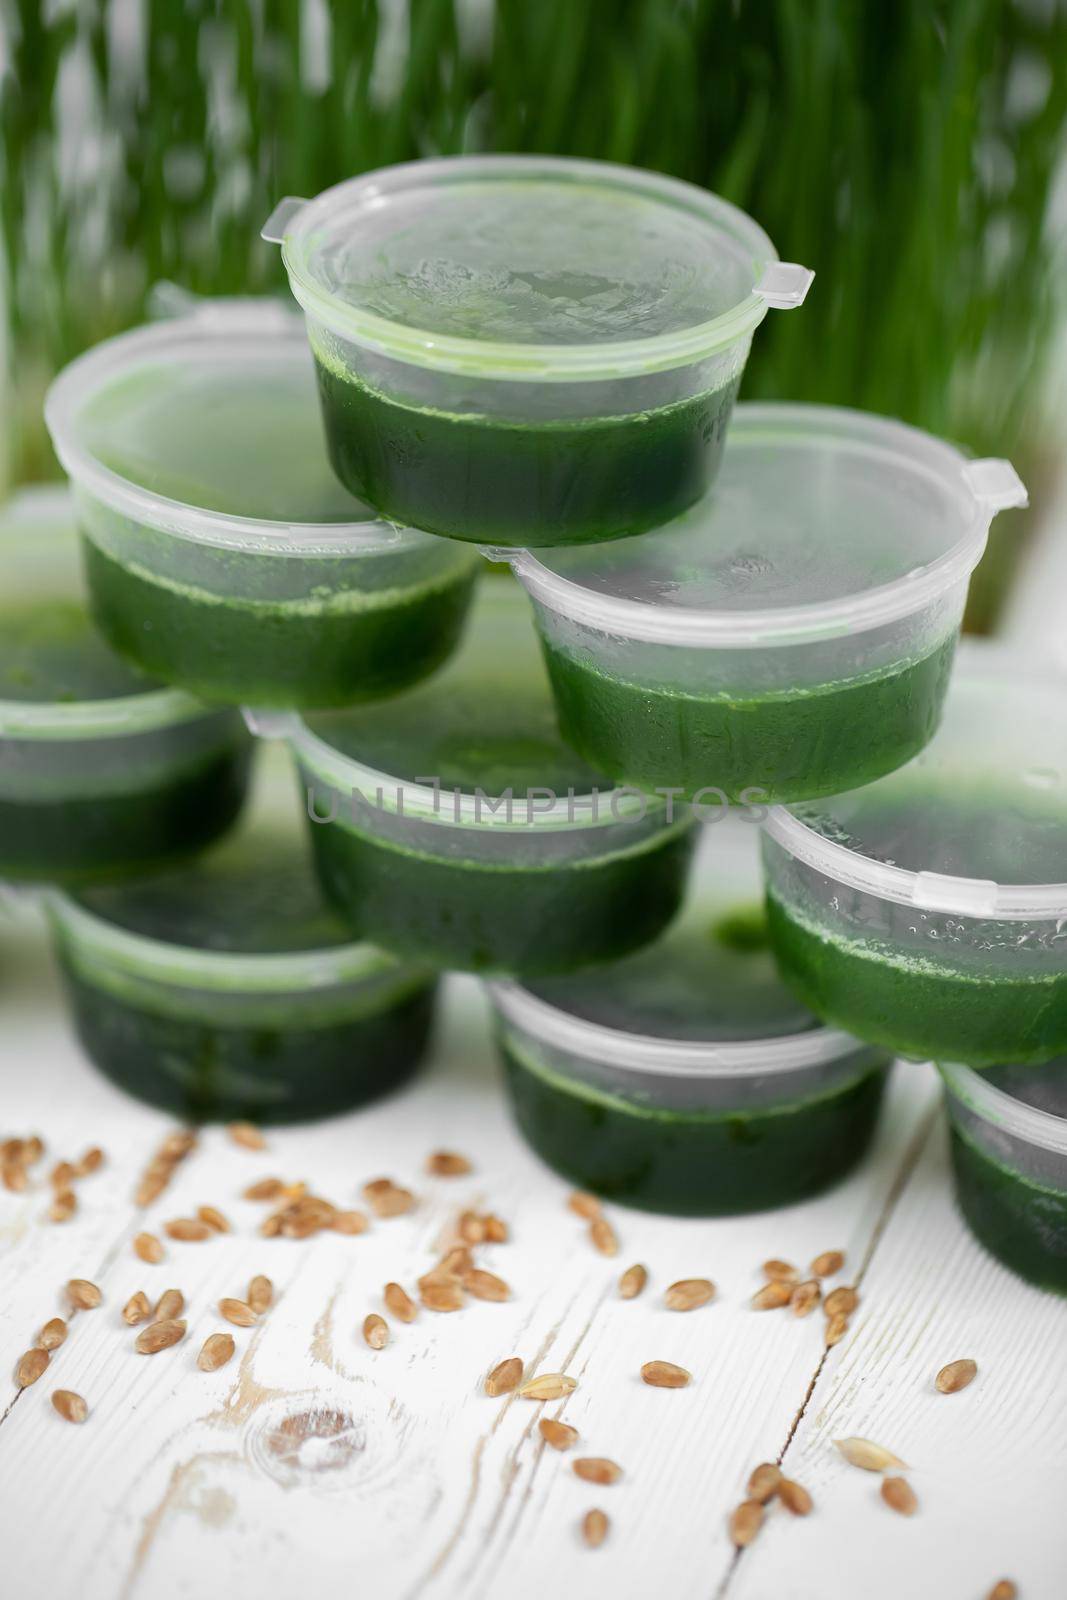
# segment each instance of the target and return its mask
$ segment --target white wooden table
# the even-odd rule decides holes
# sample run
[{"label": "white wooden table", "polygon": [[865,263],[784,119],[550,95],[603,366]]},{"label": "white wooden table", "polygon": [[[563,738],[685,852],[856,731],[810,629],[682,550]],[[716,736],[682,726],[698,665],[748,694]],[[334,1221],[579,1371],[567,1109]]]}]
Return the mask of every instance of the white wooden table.
[{"label": "white wooden table", "polygon": [[[336,1592],[392,1600],[541,1600],[545,1594],[713,1600],[981,1600],[998,1577],[1013,1577],[1022,1600],[1062,1600],[1067,1590],[1067,1305],[1017,1282],[976,1247],[953,1212],[936,1084],[924,1068],[899,1066],[873,1159],[835,1194],[788,1211],[729,1221],[673,1221],[613,1210],[623,1248],[614,1262],[595,1253],[564,1203],[569,1187],[539,1165],[512,1131],[495,1076],[482,994],[471,980],[449,980],[432,1066],[416,1088],[377,1108],[307,1129],[270,1132],[268,1151],[253,1155],[212,1129],[146,1215],[131,1203],[135,1177],[171,1123],[113,1090],[86,1065],[64,1019],[42,936],[22,915],[0,931],[0,1137],[40,1132],[49,1145],[38,1186],[20,1195],[0,1191],[0,1334],[6,1354],[0,1405],[0,1592],[5,1600],[173,1600],[183,1596],[287,1600]],[[385,1351],[368,1350],[358,1330],[391,1277],[409,1284],[430,1265],[448,1223],[467,1205],[492,1207],[510,1223],[512,1239],[481,1254],[513,1287],[513,1300],[396,1325]],[[262,1209],[238,1197],[254,1178],[276,1174],[355,1206],[365,1179],[388,1174],[419,1192],[419,1209],[351,1239],[328,1233],[304,1242],[260,1239]],[[843,1247],[863,1299],[847,1338],[824,1358],[821,1319],[749,1310],[759,1263],[770,1254],[804,1262],[828,1247]],[[784,1455],[787,1471],[811,1489],[816,1509],[805,1521],[774,1508],[754,1545],[735,1556],[725,1523],[755,1463]],[[256,1329],[234,1331],[239,1354],[212,1376],[194,1364],[221,1295],[241,1295],[256,1271],[275,1281],[277,1304]],[[64,1309],[63,1284],[74,1275],[100,1284],[104,1306],[78,1315],[44,1378],[18,1395],[7,1373],[43,1322]],[[119,1309],[139,1286],[154,1297],[180,1286],[190,1307],[187,1341],[150,1359],[136,1355]],[[877,1440],[907,1460],[921,1509],[909,1522],[881,1503],[877,1478],[846,1465],[830,1441],[854,1433]],[[533,1369],[569,1371],[579,1386],[565,1403],[546,1406],[481,1394],[486,1369],[515,1352]],[[236,1231],[207,1243],[168,1243],[165,1263],[147,1267],[131,1252],[132,1235],[209,1202],[224,1209]],[[106,1148],[107,1167],[80,1184],[80,1214],[65,1226],[47,1223],[46,1166],[96,1143]],[[543,1446],[536,1422],[556,1413],[581,1430],[582,1452],[613,1457],[626,1471],[618,1485],[597,1489],[576,1479],[569,1458]],[[715,1279],[717,1301],[685,1316],[662,1308],[663,1287],[694,1274]],[[653,1357],[685,1364],[693,1386],[673,1393],[644,1386],[638,1368]],[[428,1179],[422,1163],[440,1145],[466,1152],[477,1166],[469,1179]],[[975,1357],[980,1375],[967,1392],[941,1397],[931,1380],[946,1361]],[[92,1408],[83,1428],[62,1421],[48,1399],[57,1386],[77,1390]],[[598,1551],[582,1546],[578,1522],[593,1504],[610,1513],[611,1535]],[[620,1269],[642,1260],[652,1276],[644,1297],[623,1303],[615,1291]]]}]

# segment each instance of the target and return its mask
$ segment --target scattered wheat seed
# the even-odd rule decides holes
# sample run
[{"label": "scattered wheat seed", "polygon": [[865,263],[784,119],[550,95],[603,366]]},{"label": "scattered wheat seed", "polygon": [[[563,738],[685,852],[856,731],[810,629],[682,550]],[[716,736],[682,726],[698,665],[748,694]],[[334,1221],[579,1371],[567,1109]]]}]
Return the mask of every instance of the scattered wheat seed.
[{"label": "scattered wheat seed", "polygon": [[906,1463],[890,1451],[871,1441],[861,1437],[852,1437],[833,1441],[836,1447],[849,1463],[864,1470],[879,1472],[884,1472],[893,1467],[906,1468]]},{"label": "scattered wheat seed", "polygon": [[218,1303],[218,1309],[221,1315],[232,1324],[241,1327],[250,1327],[256,1324],[257,1319],[256,1314],[246,1302],[232,1297],[223,1297]]},{"label": "scattered wheat seed", "polygon": [[763,1262],[761,1271],[768,1280],[799,1281],[799,1270],[789,1262],[775,1258]]},{"label": "scattered wheat seed", "polygon": [[938,1372],[935,1382],[937,1390],[944,1394],[956,1393],[970,1385],[977,1373],[977,1363],[971,1359],[966,1358],[952,1361]]},{"label": "scattered wheat seed", "polygon": [[582,1523],[582,1533],[585,1543],[591,1548],[597,1548],[603,1544],[608,1534],[610,1525],[607,1515],[599,1509],[592,1509],[585,1514]]},{"label": "scattered wheat seed", "polygon": [[185,1320],[168,1320],[153,1322],[143,1329],[135,1340],[134,1347],[137,1352],[151,1355],[176,1344],[184,1338],[187,1326]]},{"label": "scattered wheat seed", "polygon": [[247,1303],[254,1312],[259,1315],[267,1311],[273,1303],[273,1286],[271,1280],[263,1275],[256,1275],[251,1279],[247,1294]]},{"label": "scattered wheat seed", "polygon": [[263,1151],[266,1147],[266,1141],[262,1132],[255,1124],[245,1121],[238,1121],[228,1125],[227,1132],[232,1142],[245,1149],[256,1151]]},{"label": "scattered wheat seed", "polygon": [[550,1447],[559,1451],[567,1451],[578,1441],[579,1435],[576,1428],[557,1419],[543,1417],[538,1424],[541,1436]]},{"label": "scattered wheat seed", "polygon": [[197,1357],[197,1368],[206,1372],[214,1372],[230,1361],[235,1352],[235,1342],[233,1336],[224,1332],[216,1332],[206,1339]]},{"label": "scattered wheat seed", "polygon": [[641,1376],[644,1382],[653,1387],[677,1389],[687,1386],[691,1380],[691,1375],[685,1368],[663,1360],[654,1360],[646,1363],[641,1367]]},{"label": "scattered wheat seed", "polygon": [[825,1314],[829,1318],[839,1315],[850,1316],[859,1304],[860,1296],[854,1287],[843,1285],[831,1291],[824,1299],[823,1306]]},{"label": "scattered wheat seed", "polygon": [[773,1279],[764,1284],[752,1297],[750,1304],[752,1308],[759,1311],[781,1308],[789,1304],[793,1294],[794,1285],[790,1279]]},{"label": "scattered wheat seed", "polygon": [[126,1303],[122,1311],[123,1320],[130,1326],[136,1326],[152,1317],[152,1310],[146,1294],[142,1291],[137,1291]]},{"label": "scattered wheat seed", "polygon": [[461,1214],[457,1226],[457,1231],[461,1239],[468,1244],[477,1244],[485,1242],[486,1232],[484,1219],[473,1211],[466,1211]]},{"label": "scattered wheat seed", "polygon": [[153,1320],[157,1322],[175,1320],[180,1316],[185,1304],[183,1293],[178,1289],[172,1288],[165,1291],[157,1302],[153,1315]]},{"label": "scattered wheat seed", "polygon": [[1018,1592],[1017,1587],[1012,1580],[1000,1579],[989,1592],[988,1600],[1017,1600]]},{"label": "scattered wheat seed", "polygon": [[168,1163],[175,1164],[184,1159],[195,1147],[198,1137],[191,1129],[176,1129],[166,1136],[160,1146],[159,1157]]},{"label": "scattered wheat seed", "polygon": [[474,1297],[483,1301],[498,1302],[506,1301],[510,1296],[510,1288],[504,1280],[484,1269],[472,1268],[464,1274],[461,1281],[464,1288]]},{"label": "scattered wheat seed", "polygon": [[243,1192],[243,1198],[251,1201],[262,1202],[269,1201],[279,1198],[283,1193],[284,1185],[281,1179],[274,1177],[259,1180],[248,1186]]},{"label": "scattered wheat seed", "polygon": [[143,1261],[150,1264],[158,1264],[164,1257],[164,1248],[160,1240],[153,1234],[146,1232],[141,1232],[133,1239],[133,1251]]},{"label": "scattered wheat seed", "polygon": [[484,1391],[488,1397],[495,1397],[514,1391],[523,1380],[524,1364],[518,1357],[509,1357],[498,1363],[487,1375],[484,1382]]},{"label": "scattered wheat seed", "polygon": [[416,1319],[418,1309],[416,1304],[399,1283],[391,1281],[385,1285],[383,1292],[383,1300],[390,1313],[403,1323],[410,1323]]},{"label": "scattered wheat seed", "polygon": [[454,1177],[468,1175],[472,1170],[472,1163],[464,1155],[448,1150],[436,1150],[427,1158],[426,1170],[430,1175],[440,1177]]},{"label": "scattered wheat seed", "polygon": [[68,1281],[67,1288],[67,1294],[73,1306],[80,1310],[87,1310],[97,1308],[101,1304],[102,1296],[100,1289],[91,1281],[82,1279],[73,1279]]},{"label": "scattered wheat seed", "polygon": [[420,1279],[420,1297],[423,1305],[429,1310],[445,1313],[458,1311],[463,1308],[464,1300],[462,1288],[457,1280],[440,1280],[428,1281]]},{"label": "scattered wheat seed", "polygon": [[389,1335],[388,1325],[382,1317],[374,1312],[365,1317],[362,1327],[363,1337],[368,1346],[375,1350],[381,1350],[386,1345]]},{"label": "scattered wheat seed", "polygon": [[15,1371],[15,1383],[19,1389],[27,1388],[38,1380],[49,1365],[50,1356],[48,1351],[38,1347],[34,1347],[23,1354],[17,1364]]},{"label": "scattered wheat seed", "polygon": [[606,1486],[613,1484],[622,1476],[622,1468],[608,1458],[588,1457],[575,1459],[572,1464],[573,1470],[578,1477],[586,1481]]},{"label": "scattered wheat seed", "polygon": [[582,1191],[574,1191],[569,1196],[567,1202],[568,1207],[577,1215],[587,1221],[593,1221],[601,1215],[602,1208],[599,1199],[590,1193]]},{"label": "scattered wheat seed", "polygon": [[731,1513],[729,1520],[729,1531],[732,1542],[739,1549],[750,1545],[759,1531],[763,1518],[763,1506],[759,1501],[750,1499],[743,1502]]},{"label": "scattered wheat seed", "polygon": [[64,1160],[56,1163],[49,1175],[49,1182],[52,1188],[58,1193],[69,1190],[76,1177],[75,1167],[68,1161]]},{"label": "scattered wheat seed", "polygon": [[793,1290],[790,1302],[790,1308],[793,1314],[798,1317],[804,1317],[810,1314],[819,1303],[821,1296],[821,1290],[819,1284],[815,1279],[811,1279],[797,1285]]},{"label": "scattered wheat seed", "polygon": [[65,1341],[68,1331],[67,1324],[64,1319],[57,1317],[49,1320],[42,1328],[36,1342],[37,1346],[49,1352],[57,1348]]},{"label": "scattered wheat seed", "polygon": [[747,1497],[763,1504],[773,1498],[783,1480],[780,1468],[774,1463],[761,1463],[751,1473],[747,1486]]},{"label": "scattered wheat seed", "polygon": [[675,1311],[684,1312],[699,1308],[706,1304],[715,1296],[715,1285],[708,1279],[689,1279],[679,1281],[671,1285],[667,1290],[664,1297],[666,1308]]},{"label": "scattered wheat seed", "polygon": [[70,1390],[61,1389],[53,1392],[51,1399],[53,1407],[64,1420],[74,1424],[82,1424],[87,1420],[89,1409],[83,1397]]},{"label": "scattered wheat seed", "polygon": [[646,1286],[648,1279],[647,1269],[642,1264],[634,1264],[621,1275],[618,1287],[620,1297],[624,1299],[633,1299],[640,1295]]},{"label": "scattered wheat seed", "polygon": [[99,1169],[104,1162],[105,1158],[103,1150],[99,1147],[94,1146],[87,1149],[75,1165],[75,1175],[80,1178],[87,1176]]},{"label": "scattered wheat seed", "polygon": [[614,1256],[618,1253],[619,1245],[618,1239],[612,1226],[603,1216],[598,1216],[590,1222],[589,1233],[592,1244],[602,1254],[608,1256]]},{"label": "scattered wheat seed", "polygon": [[813,1508],[813,1501],[809,1492],[796,1481],[783,1476],[780,1481],[777,1492],[779,1500],[794,1516],[807,1516]]},{"label": "scattered wheat seed", "polygon": [[62,1223],[72,1219],[77,1209],[77,1198],[73,1190],[64,1190],[56,1195],[49,1208],[48,1216],[53,1223]]},{"label": "scattered wheat seed", "polygon": [[519,1386],[517,1393],[521,1397],[536,1401],[548,1401],[562,1398],[572,1393],[577,1388],[577,1380],[566,1374],[558,1373],[540,1374],[527,1380]]},{"label": "scattered wheat seed", "polygon": [[365,1214],[358,1210],[343,1210],[335,1212],[329,1225],[332,1230],[342,1234],[353,1236],[366,1232],[368,1225],[368,1220]]},{"label": "scattered wheat seed", "polygon": [[414,1208],[416,1201],[414,1194],[410,1191],[393,1183],[390,1179],[373,1180],[364,1186],[364,1196],[378,1217],[384,1219],[401,1215],[409,1212]]},{"label": "scattered wheat seed", "polygon": [[888,1506],[896,1512],[905,1516],[912,1516],[918,1508],[918,1501],[913,1489],[905,1478],[898,1476],[888,1476],[883,1479],[880,1489],[881,1497]]},{"label": "scattered wheat seed", "polygon": [[821,1253],[812,1261],[810,1270],[813,1277],[821,1278],[835,1275],[843,1269],[845,1262],[845,1253],[839,1250],[829,1250]]},{"label": "scattered wheat seed", "polygon": [[838,1313],[828,1319],[825,1332],[825,1344],[827,1348],[832,1348],[841,1340],[848,1329],[849,1320],[846,1314]]},{"label": "scattered wheat seed", "polygon": [[492,1243],[502,1243],[507,1241],[509,1237],[509,1231],[507,1223],[495,1214],[489,1213],[482,1218],[485,1234],[485,1241]]},{"label": "scattered wheat seed", "polygon": [[232,1231],[230,1223],[222,1212],[213,1205],[200,1205],[197,1211],[198,1219],[204,1223],[212,1230],[219,1233],[228,1233]]},{"label": "scattered wheat seed", "polygon": [[164,1230],[169,1237],[177,1241],[192,1242],[204,1241],[212,1236],[213,1232],[212,1228],[198,1218],[178,1218],[164,1223]]}]

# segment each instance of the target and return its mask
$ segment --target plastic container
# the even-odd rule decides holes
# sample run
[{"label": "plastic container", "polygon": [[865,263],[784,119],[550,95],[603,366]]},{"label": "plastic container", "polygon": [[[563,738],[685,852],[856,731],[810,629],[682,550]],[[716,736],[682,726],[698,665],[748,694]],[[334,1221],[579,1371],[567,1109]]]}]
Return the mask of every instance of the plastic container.
[{"label": "plastic container", "polygon": [[75,881],[143,869],[200,850],[226,831],[239,813],[246,791],[250,742],[239,715],[233,710],[210,710],[183,692],[163,687],[115,655],[91,624],[84,598],[72,504],[66,490],[27,490],[0,510],[0,878]]},{"label": "plastic container", "polygon": [[483,582],[467,637],[453,661],[432,680],[383,705],[287,718],[254,719],[259,731],[287,737],[306,787],[311,835],[323,885],[355,931],[403,954],[451,968],[497,971],[559,971],[626,953],[660,934],[680,903],[692,842],[692,821],[665,803],[606,786],[560,739],[528,607],[520,590],[505,577]]},{"label": "plastic container", "polygon": [[699,498],[713,478],[752,335],[770,306],[799,306],[814,275],[778,260],[769,239],[747,215],[706,191],[648,172],[601,163],[532,156],[459,157],[395,166],[339,184],[311,201],[283,200],[262,232],[280,244],[291,287],[304,311],[316,363],[331,458],[343,484],[386,514],[453,538],[513,546],[544,546],[610,539],[655,526]]},{"label": "plastic container", "polygon": [[57,452],[74,485],[92,599],[98,622],[114,646],[144,669],[214,701],[280,706],[333,705],[392,693],[432,671],[451,652],[460,632],[478,566],[471,553],[378,519],[337,485],[322,445],[312,369],[299,319],[278,305],[208,301],[196,313],[107,341],[68,366],[50,389],[44,414]]},{"label": "plastic container", "polygon": [[766,822],[764,849],[771,933],[784,975],[813,1010],[843,1028],[907,1055],[988,1067],[1004,1062],[1042,1063],[1067,1049],[1067,680],[995,649],[966,652],[950,691],[941,730],[924,753],[889,778],[826,801],[771,813]]},{"label": "plastic container", "polygon": [[735,819],[705,829],[697,861],[696,886],[683,917],[653,946],[621,962],[582,974],[521,987],[510,982],[491,985],[502,1064],[518,1127],[536,1152],[569,1180],[613,1200],[672,1214],[727,1215],[789,1204],[829,1186],[853,1167],[867,1149],[877,1120],[889,1057],[819,1023],[782,985],[769,952],[760,908],[755,825]]},{"label": "plastic container", "polygon": [[1038,1286],[1067,1295],[1067,1055],[1035,1071],[1028,1067],[1004,1066],[979,1073],[964,1066],[943,1066],[957,1197],[965,1219],[980,1242],[1009,1267]]},{"label": "plastic container", "polygon": [[676,787],[692,799],[704,788],[742,802],[753,799],[784,801],[839,792],[893,770],[926,744],[938,721],[971,573],[982,555],[995,509],[1025,503],[1025,490],[1007,462],[965,460],[955,449],[910,428],[875,416],[818,406],[744,405],[737,408],[719,481],[704,501],[650,537],[617,543],[609,549],[575,549],[514,557],[514,570],[534,600],[563,733],[585,757],[621,781],[647,788]]},{"label": "plastic container", "polygon": [[72,895],[50,890],[46,899],[69,1001],[80,1040],[97,1067],[120,1088],[184,1118],[203,1121],[249,1118],[258,1122],[293,1122],[349,1110],[404,1084],[418,1068],[432,1019],[433,975],[364,944],[353,943],[347,929],[324,904],[313,873],[289,783],[284,784],[284,810],[269,784],[252,823],[187,870]]}]

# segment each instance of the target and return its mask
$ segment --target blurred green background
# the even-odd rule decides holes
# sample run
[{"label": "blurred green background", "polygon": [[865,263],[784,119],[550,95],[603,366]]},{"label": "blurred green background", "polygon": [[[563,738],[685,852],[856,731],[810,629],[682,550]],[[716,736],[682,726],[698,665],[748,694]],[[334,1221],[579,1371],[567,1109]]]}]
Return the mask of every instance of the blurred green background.
[{"label": "blurred green background", "polygon": [[[754,345],[743,394],[834,401],[899,416],[983,453],[1010,455],[1040,501],[1063,455],[1063,429],[1050,400],[1049,363],[1061,359],[1064,302],[1062,169],[1067,110],[1067,2],[1058,0],[300,0],[0,0],[0,183],[5,381],[0,486],[56,474],[40,419],[41,396],[53,371],[87,345],[142,318],[150,285],[163,278],[208,295],[282,288],[278,251],[259,242],[258,228],[281,194],[309,195],[359,170],[414,157],[477,150],[562,152],[644,165],[706,185],[746,208],[769,231],[782,256],[816,268],[817,280],[803,312],[769,318]],[[973,596],[972,623],[988,625],[1024,543],[1006,515]]]}]

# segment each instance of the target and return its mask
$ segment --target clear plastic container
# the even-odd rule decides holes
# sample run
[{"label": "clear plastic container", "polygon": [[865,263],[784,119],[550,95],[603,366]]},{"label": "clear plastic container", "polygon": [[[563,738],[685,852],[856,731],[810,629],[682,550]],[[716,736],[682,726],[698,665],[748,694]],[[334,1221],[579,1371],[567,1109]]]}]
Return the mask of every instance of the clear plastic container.
[{"label": "clear plastic container", "polygon": [[693,888],[685,913],[657,943],[624,961],[573,976],[520,987],[512,982],[491,984],[502,1063],[516,1121],[533,1150],[569,1180],[615,1201],[673,1214],[726,1215],[786,1205],[825,1188],[849,1171],[867,1150],[877,1119],[890,1057],[819,1023],[784,987],[775,969],[761,912],[756,825],[732,818],[703,830]]},{"label": "clear plastic container", "polygon": [[317,886],[291,787],[261,782],[254,816],[239,832],[188,869],[78,893],[47,892],[45,899],[75,1026],[89,1057],[119,1088],[191,1120],[299,1121],[349,1110],[406,1083],[420,1064],[432,1020],[433,974],[358,942],[327,907]]},{"label": "clear plastic container", "polygon": [[967,461],[957,450],[913,429],[870,415],[815,405],[739,405],[718,482],[706,499],[652,536],[611,545],[514,556],[513,568],[533,599],[563,732],[578,751],[617,779],[649,789],[675,787],[692,799],[708,788],[737,801],[786,801],[839,792],[893,770],[924,746],[937,725],[972,570],[981,558],[995,510],[1025,503],[1025,490],[1006,461]]},{"label": "clear plastic container", "polygon": [[206,302],[195,313],[110,340],[66,367],[49,392],[45,414],[57,453],[73,482],[95,616],[114,647],[148,671],[211,700],[279,706],[333,705],[389,694],[436,669],[459,637],[477,570],[472,553],[377,518],[336,483],[323,446],[312,372],[300,319],[276,304]]},{"label": "clear plastic container", "polygon": [[209,709],[183,692],[165,687],[117,657],[92,626],[85,601],[72,502],[66,490],[27,490],[0,509],[0,876],[15,880],[76,881],[144,869],[204,848],[229,828],[242,808],[247,782],[250,741],[237,711]]},{"label": "clear plastic container", "polygon": [[280,244],[291,287],[304,312],[316,361],[331,459],[343,484],[384,513],[452,538],[512,546],[545,546],[611,539],[655,526],[699,498],[713,478],[753,332],[771,306],[799,306],[814,275],[780,261],[764,232],[740,210],[698,188],[652,173],[603,163],[530,156],[457,157],[395,166],[339,184],[311,201],[283,200],[262,232]]},{"label": "clear plastic container", "polygon": [[957,1197],[964,1217],[980,1242],[1014,1271],[1043,1288],[1067,1295],[1067,1059],[1066,1055],[1036,1071],[1028,1067],[1005,1066],[981,1072],[959,1065],[943,1066]]},{"label": "clear plastic container", "polygon": [[684,810],[606,784],[561,741],[527,603],[518,587],[504,576],[483,582],[466,639],[453,661],[431,681],[384,704],[304,717],[251,716],[257,731],[287,738],[306,787],[311,835],[324,887],[355,931],[403,954],[450,968],[497,971],[556,971],[607,959],[638,947],[659,935],[680,904],[692,843],[692,822]]},{"label": "clear plastic container", "polygon": [[805,1002],[829,1021],[905,1055],[984,1066],[1045,1062],[1067,1050],[1067,680],[999,649],[965,651],[951,687],[940,731],[922,754],[891,777],[822,802],[772,811],[765,824],[764,854],[771,933],[783,972]]}]

